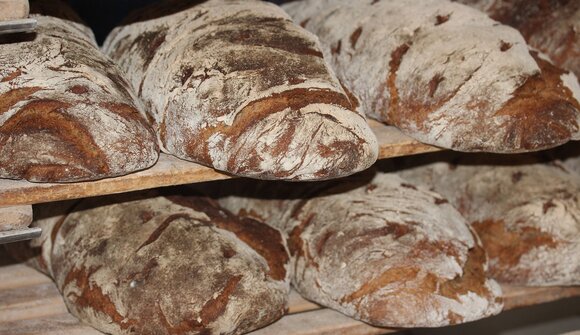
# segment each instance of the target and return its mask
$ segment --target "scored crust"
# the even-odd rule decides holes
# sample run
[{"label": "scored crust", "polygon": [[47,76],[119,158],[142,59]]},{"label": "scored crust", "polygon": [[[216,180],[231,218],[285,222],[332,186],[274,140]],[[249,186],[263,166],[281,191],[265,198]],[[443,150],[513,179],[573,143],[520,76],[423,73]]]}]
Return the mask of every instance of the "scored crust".
[{"label": "scored crust", "polygon": [[100,53],[88,28],[76,22],[45,15],[33,14],[39,23],[34,35],[6,35],[0,45],[0,60],[4,65],[0,72],[0,177],[43,182],[65,182],[91,180],[122,175],[149,167],[157,161],[158,148],[153,131],[146,122],[139,103],[113,63]]},{"label": "scored crust", "polygon": [[577,82],[569,78],[570,74],[560,70],[530,51],[523,38],[515,29],[499,24],[480,12],[463,5],[446,1],[431,0],[417,1],[376,1],[372,0],[350,1],[312,0],[288,3],[284,8],[308,29],[317,34],[325,47],[324,52],[336,71],[339,78],[360,101],[366,114],[370,117],[396,126],[410,136],[423,142],[460,151],[480,151],[509,153],[534,151],[556,146],[580,137],[580,89]]},{"label": "scored crust", "polygon": [[351,101],[323,57],[317,38],[294,24],[282,10],[274,5],[259,1],[230,1],[212,0],[168,15],[162,8],[154,7],[160,14],[153,18],[150,14],[134,15],[126,25],[116,28],[107,39],[103,48],[123,69],[149,109],[161,143],[166,152],[238,175],[264,179],[309,180],[336,178],[362,170],[374,163],[378,154],[378,144],[363,115],[355,111],[355,103]]}]

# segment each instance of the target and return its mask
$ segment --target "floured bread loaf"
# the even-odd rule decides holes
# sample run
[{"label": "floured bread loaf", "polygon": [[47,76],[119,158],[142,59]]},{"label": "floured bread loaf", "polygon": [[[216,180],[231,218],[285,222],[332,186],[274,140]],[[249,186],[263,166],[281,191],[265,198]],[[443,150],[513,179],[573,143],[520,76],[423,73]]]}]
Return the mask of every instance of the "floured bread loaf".
[{"label": "floured bread loaf", "polygon": [[168,196],[141,193],[85,200],[65,214],[50,210],[34,224],[43,228],[43,237],[31,243],[37,248],[35,258],[30,262],[54,278],[70,312],[84,322],[107,334],[241,334],[266,325],[281,317],[285,311],[289,291],[288,256],[284,240],[278,231],[260,222],[247,218],[239,219],[210,200],[198,197]]},{"label": "floured bread loaf", "polygon": [[490,273],[499,281],[512,284],[541,286],[554,285],[580,285],[580,199],[580,177],[557,162],[545,163],[537,162],[537,157],[525,156],[517,159],[502,157],[473,157],[422,165],[400,172],[404,177],[412,181],[429,185],[436,191],[448,197],[466,218],[480,237],[490,260]]},{"label": "floured bread loaf", "polygon": [[5,20],[13,20],[25,18],[29,15],[29,5],[28,0],[0,0],[0,21]]},{"label": "floured bread loaf", "polygon": [[134,16],[133,22],[116,28],[108,37],[103,48],[123,69],[147,106],[157,129],[159,139],[165,151],[181,158],[197,162],[238,175],[264,179],[281,179],[294,180],[327,179],[351,174],[369,167],[376,159],[378,152],[377,142],[363,115],[356,111],[357,101],[350,98],[324,60],[316,37],[294,24],[279,7],[260,1],[239,1],[211,0],[196,6],[191,4],[199,1],[171,2]]},{"label": "floured bread loaf", "polygon": [[[337,310],[347,315],[374,325],[396,327],[434,327],[470,321],[499,313],[502,307],[500,288],[495,281],[486,278],[486,256],[478,242],[471,234],[462,216],[443,198],[437,194],[415,186],[392,174],[381,174],[370,180],[365,178],[342,180],[338,183],[296,185],[242,184],[243,195],[222,195],[219,201],[225,207],[242,216],[256,217],[287,232],[293,271],[292,284],[301,295],[308,299]],[[249,190],[263,189],[255,194]]]},{"label": "floured bread loaf", "polygon": [[[121,175],[149,167],[157,161],[158,148],[153,131],[147,123],[140,106],[116,66],[99,51],[88,28],[72,21],[43,15],[43,11],[36,10],[33,2],[32,16],[39,21],[35,34],[0,36],[0,133],[0,178],[23,179],[41,182],[64,182],[90,180]],[[63,4],[57,2],[52,4],[56,7]]]},{"label": "floured bread loaf", "polygon": [[459,0],[459,2],[472,6],[489,14],[493,19],[514,27],[519,30],[531,46],[540,50],[549,56],[558,66],[572,71],[580,77],[580,1],[574,0],[549,1],[535,0]]},{"label": "floured bread loaf", "polygon": [[288,3],[285,8],[295,20],[320,37],[327,56],[344,85],[358,97],[368,116],[396,126],[409,135],[423,142],[460,151],[480,151],[510,153],[538,150],[559,145],[573,139],[580,139],[580,105],[577,100],[580,95],[578,84],[569,73],[557,68],[534,52],[530,52],[523,38],[515,29],[497,23],[479,11],[460,4],[438,0],[405,1],[382,0],[307,0]]}]

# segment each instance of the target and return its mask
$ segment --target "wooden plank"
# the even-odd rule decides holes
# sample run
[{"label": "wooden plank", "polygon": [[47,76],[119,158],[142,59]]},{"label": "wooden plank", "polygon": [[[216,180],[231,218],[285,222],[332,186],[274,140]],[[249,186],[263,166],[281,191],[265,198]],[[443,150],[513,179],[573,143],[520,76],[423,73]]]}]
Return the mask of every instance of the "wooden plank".
[{"label": "wooden plank", "polygon": [[[68,183],[32,183],[25,181],[0,179],[0,206],[9,206],[40,203],[110,194],[127,192],[152,188],[193,183],[231,178],[231,176],[213,169],[179,159],[162,153],[157,164],[146,170],[116,178],[110,178],[92,182]],[[386,158],[435,151],[441,149],[420,143],[404,135],[400,131],[393,127],[383,125],[375,121],[368,121],[377,136],[380,144],[380,153],[379,158]]]},{"label": "wooden plank", "polygon": [[363,335],[384,334],[396,332],[397,330],[382,328],[377,328],[353,319],[335,311],[328,309],[322,309],[288,315],[276,322],[262,329],[249,333],[253,335],[270,335],[274,334],[279,335]]},{"label": "wooden plank", "polygon": [[571,297],[580,296],[580,286],[558,287],[522,287],[506,285],[502,285],[502,289],[504,293],[504,310],[508,310],[523,307],[540,304]]},{"label": "wooden plank", "polygon": [[[101,334],[89,327],[81,324],[73,317],[66,312],[66,308],[60,294],[50,278],[22,264],[14,264],[0,267],[0,334],[58,334],[65,335],[88,334]],[[337,312],[325,308],[301,298],[296,292],[292,290],[289,300],[289,314],[274,324],[252,333],[253,335],[276,334],[298,334],[302,335],[341,334],[367,335],[392,333],[396,330],[373,327],[345,316]],[[574,296],[580,296],[580,286],[574,287],[519,287],[503,285],[505,309],[510,309],[543,303]]]}]

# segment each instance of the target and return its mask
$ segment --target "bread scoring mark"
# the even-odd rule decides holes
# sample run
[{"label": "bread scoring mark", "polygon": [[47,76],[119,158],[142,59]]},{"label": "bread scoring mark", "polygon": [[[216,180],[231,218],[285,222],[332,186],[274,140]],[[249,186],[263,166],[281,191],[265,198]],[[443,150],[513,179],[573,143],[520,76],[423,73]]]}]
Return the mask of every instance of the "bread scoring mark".
[{"label": "bread scoring mark", "polygon": [[[22,73],[21,69],[18,69],[10,73],[6,76],[0,80],[0,82],[8,82],[13,80],[19,77]],[[1,98],[0,100],[1,102]]]},{"label": "bread scoring mark", "polygon": [[101,148],[95,143],[88,130],[72,116],[66,114],[66,110],[70,108],[70,104],[59,101],[47,99],[39,99],[28,103],[19,110],[16,114],[6,121],[2,127],[3,132],[12,134],[15,139],[21,136],[34,136],[38,134],[50,134],[59,140],[59,142],[51,143],[53,152],[57,152],[61,156],[55,157],[49,162],[27,163],[13,168],[19,168],[15,173],[30,180],[41,181],[47,180],[78,179],[106,175],[110,172],[106,157]]},{"label": "bread scoring mark", "polygon": [[[312,224],[317,214],[311,213],[303,220],[296,226],[292,229],[288,235],[287,242],[291,257],[292,256],[296,259],[303,258],[307,265],[303,267],[302,277],[305,275],[305,270],[309,267],[319,268],[319,264],[315,259],[310,253],[308,249],[308,245],[304,243],[304,241],[301,236],[305,229],[311,224]],[[293,262],[295,266],[294,275],[297,276],[298,274],[297,268],[298,261]]]},{"label": "bread scoring mark", "polygon": [[401,283],[408,282],[415,280],[419,271],[417,267],[408,267],[397,267],[391,268],[383,272],[378,276],[367,281],[355,291],[345,296],[340,299],[341,304],[353,303],[358,306],[364,298],[387,286],[400,281]]},{"label": "bread scoring mark", "polygon": [[209,329],[205,328],[203,324],[192,318],[187,318],[176,325],[173,325],[168,321],[166,316],[158,301],[155,301],[155,307],[158,313],[156,313],[159,318],[164,329],[171,335],[179,335],[186,334],[191,332],[195,332],[195,334],[204,335],[208,335],[212,333]]},{"label": "bread scoring mark", "polygon": [[178,214],[173,214],[168,216],[150,235],[145,242],[144,242],[137,248],[136,252],[138,252],[144,247],[156,241],[161,235],[169,226],[172,222],[178,220],[182,219],[187,220],[194,220],[189,214],[180,213]]},{"label": "bread scoring mark", "polygon": [[356,45],[362,32],[362,27],[358,27],[350,36],[350,42],[352,49],[356,49]]},{"label": "bread scoring mark", "polygon": [[331,47],[331,53],[334,55],[340,55],[341,51],[341,48],[342,40],[338,40],[338,42],[334,45],[336,46]]},{"label": "bread scoring mark", "polygon": [[449,201],[447,199],[443,198],[436,198],[438,197],[434,198],[434,202],[436,205],[440,205],[449,203]]},{"label": "bread scoring mark", "polygon": [[[88,311],[83,311],[83,309],[90,309],[97,313],[101,313],[109,317],[113,323],[117,325],[123,330],[131,329],[137,325],[139,321],[127,317],[120,314],[109,296],[104,294],[100,286],[96,282],[91,281],[91,277],[101,268],[101,266],[86,268],[84,267],[74,268],[68,272],[64,280],[62,287],[60,288],[61,292],[67,292],[67,286],[73,283],[76,287],[72,290],[74,291],[67,294],[67,299],[70,299],[74,304],[76,309],[82,314],[89,313]],[[80,294],[75,293],[79,290]]]},{"label": "bread scoring mark", "polygon": [[247,245],[264,258],[269,267],[268,276],[275,280],[284,280],[286,277],[286,272],[285,265],[290,261],[280,233],[275,229],[261,222],[249,217],[241,218],[236,217],[230,212],[222,208],[214,201],[207,198],[203,198],[179,196],[169,196],[165,197],[172,202],[185,207],[191,208],[197,211],[205,213],[210,219],[205,224],[212,225],[235,234],[237,238]]},{"label": "bread scoring mark", "polygon": [[[400,66],[403,57],[410,48],[410,44],[406,43],[396,48],[391,54],[391,59],[389,62],[389,75],[387,79],[387,83],[386,88],[388,89],[390,97],[389,108],[389,115],[396,115],[399,108],[399,99],[398,90],[396,86],[396,82],[397,72]],[[382,115],[386,115],[387,111],[380,111]],[[382,91],[381,94],[382,97]]]},{"label": "bread scoring mark", "polygon": [[514,229],[510,229],[503,220],[496,220],[488,219],[481,221],[475,222],[471,225],[476,231],[479,236],[492,263],[490,271],[494,277],[506,282],[512,282],[517,274],[511,269],[517,266],[521,258],[533,249],[542,247],[552,249],[558,247],[558,242],[551,235],[533,227],[527,226],[523,223]]},{"label": "bread scoring mark", "polygon": [[412,230],[408,225],[395,222],[385,221],[386,226],[378,228],[370,229],[366,229],[361,233],[356,235],[357,239],[358,238],[370,239],[383,237],[388,235],[392,235],[395,240],[400,238],[411,232]]},{"label": "bread scoring mark", "polygon": [[556,206],[551,198],[550,200],[544,203],[542,207],[543,211],[543,214],[546,214],[550,208],[552,208],[556,207]]},{"label": "bread scoring mark", "polygon": [[435,26],[441,25],[442,24],[448,21],[451,15],[451,13],[450,13],[446,15],[437,15],[436,17],[436,21]]},{"label": "bread scoring mark", "polygon": [[512,47],[512,44],[501,40],[500,43],[500,51],[503,52],[507,51],[508,50]]},{"label": "bread scoring mark", "polygon": [[204,325],[208,325],[218,319],[225,311],[230,300],[230,296],[236,291],[238,285],[242,278],[242,275],[236,275],[229,278],[226,284],[216,298],[210,298],[203,306],[200,312],[200,317]]},{"label": "bread scoring mark", "polygon": [[80,95],[88,93],[89,91],[88,87],[87,87],[84,85],[75,85],[66,90],[74,94]]},{"label": "bread scoring mark", "polygon": [[148,279],[153,271],[153,270],[159,266],[159,264],[156,258],[151,258],[140,271],[131,273],[126,277],[126,281],[130,283],[129,285],[137,285],[134,283],[140,283]]},{"label": "bread scoring mark", "polygon": [[305,28],[308,23],[310,20],[310,18],[306,18],[306,19],[300,22],[300,26],[303,28]]},{"label": "bread scoring mark", "polygon": [[514,91],[513,96],[493,116],[506,116],[513,120],[506,127],[504,142],[507,146],[529,151],[543,149],[566,143],[570,138],[572,133],[580,130],[577,120],[580,109],[580,105],[574,98],[571,91],[563,85],[560,76],[565,72],[537,56],[536,52],[531,52],[541,71],[537,74],[528,78],[521,86]]},{"label": "bread scoring mark", "polygon": [[15,88],[8,91],[0,95],[0,115],[1,115],[9,111],[11,107],[20,102],[28,98],[28,97],[41,89],[40,87],[24,87],[22,88]]},{"label": "bread scoring mark", "polygon": [[143,32],[138,36],[134,40],[132,45],[131,50],[139,50],[140,53],[143,59],[143,70],[147,69],[150,63],[154,58],[158,48],[165,42],[166,37],[168,28],[161,28],[155,31],[147,31]]},{"label": "bread scoring mark", "polygon": [[436,92],[439,85],[445,78],[439,73],[438,73],[433,76],[433,77],[429,82],[428,87],[429,85],[429,97],[433,98],[435,93]]},{"label": "bread scoring mark", "polygon": [[413,190],[417,190],[417,187],[411,184],[405,183],[401,183],[400,186],[404,188],[412,189]]}]

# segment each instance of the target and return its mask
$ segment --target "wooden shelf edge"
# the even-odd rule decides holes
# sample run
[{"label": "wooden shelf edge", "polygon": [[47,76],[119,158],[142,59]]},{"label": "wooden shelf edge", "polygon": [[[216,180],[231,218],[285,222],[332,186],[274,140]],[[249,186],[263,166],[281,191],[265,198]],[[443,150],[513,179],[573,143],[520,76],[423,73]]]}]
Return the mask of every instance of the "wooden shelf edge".
[{"label": "wooden shelf edge", "polygon": [[[56,287],[48,277],[22,264],[0,266],[0,333],[17,335],[24,334],[50,335],[54,334],[65,335],[88,334],[92,335],[101,334],[90,327],[82,324],[71,315],[66,312],[66,308]],[[330,309],[325,308],[301,298],[296,292],[292,291],[289,300],[289,313],[278,321],[266,327],[251,333],[253,335],[275,334],[280,335],[317,335],[330,334],[367,335],[384,334],[398,331],[397,329],[377,328],[350,318]],[[530,306],[575,296],[580,296],[580,286],[570,287],[519,287],[503,285],[505,305],[504,311],[519,307]]]},{"label": "wooden shelf edge", "polygon": [[[182,160],[167,154],[161,154],[158,162],[151,168],[124,176],[90,182],[68,183],[31,183],[27,181],[0,179],[0,206],[9,206],[40,203],[135,191],[160,187],[204,182],[231,178],[232,176],[198,164]],[[394,127],[386,126],[375,121],[369,121],[369,124],[377,136],[380,144],[379,159],[436,151],[441,149],[420,143],[403,134]]]}]

